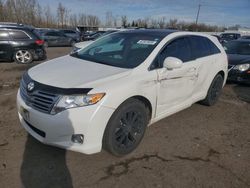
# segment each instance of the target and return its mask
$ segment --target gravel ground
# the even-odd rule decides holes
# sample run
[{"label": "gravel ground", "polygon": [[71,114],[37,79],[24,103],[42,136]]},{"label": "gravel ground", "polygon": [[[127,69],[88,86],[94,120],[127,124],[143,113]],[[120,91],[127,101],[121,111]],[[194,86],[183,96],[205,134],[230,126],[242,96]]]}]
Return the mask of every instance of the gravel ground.
[{"label": "gravel ground", "polygon": [[[137,150],[128,156],[121,158],[115,157],[104,151],[94,155],[88,155],[72,152],[41,144],[26,133],[18,121],[16,106],[16,95],[21,75],[29,68],[41,62],[37,62],[28,66],[11,63],[0,63],[0,187],[7,188],[25,187],[30,188],[93,187],[134,187],[138,188],[142,187],[173,188],[185,187],[196,188],[241,188],[250,187],[250,86],[227,84],[218,103],[212,107],[207,107],[197,104],[183,111],[162,120],[149,127],[142,142]],[[49,59],[67,54],[72,49],[68,48],[48,48],[48,55]]]}]

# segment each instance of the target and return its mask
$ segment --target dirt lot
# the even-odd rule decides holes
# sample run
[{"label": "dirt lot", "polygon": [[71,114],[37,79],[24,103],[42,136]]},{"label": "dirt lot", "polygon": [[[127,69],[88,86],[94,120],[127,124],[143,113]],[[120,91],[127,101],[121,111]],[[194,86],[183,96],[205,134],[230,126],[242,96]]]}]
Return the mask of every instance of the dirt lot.
[{"label": "dirt lot", "polygon": [[[196,104],[190,108],[164,119],[148,128],[145,136],[139,148],[133,153],[123,158],[117,158],[104,151],[90,156],[43,145],[28,135],[20,125],[18,120],[15,100],[20,78],[24,71],[40,62],[36,62],[30,66],[18,65],[14,63],[0,63],[0,187],[7,188],[18,187],[37,188],[42,187],[46,188],[73,187],[137,187],[144,187],[148,188],[155,187],[169,187],[212,188],[216,187],[221,188],[241,188],[250,187],[250,87],[227,84],[218,104],[212,107],[207,107]],[[47,55],[50,59],[68,53],[71,48],[50,48]]]}]

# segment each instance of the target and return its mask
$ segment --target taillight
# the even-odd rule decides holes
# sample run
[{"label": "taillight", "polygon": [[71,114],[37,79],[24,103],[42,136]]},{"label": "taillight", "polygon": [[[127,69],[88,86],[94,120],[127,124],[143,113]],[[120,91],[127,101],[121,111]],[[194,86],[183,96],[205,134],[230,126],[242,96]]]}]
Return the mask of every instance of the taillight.
[{"label": "taillight", "polygon": [[44,40],[37,40],[34,42],[38,45],[43,45],[44,44]]}]

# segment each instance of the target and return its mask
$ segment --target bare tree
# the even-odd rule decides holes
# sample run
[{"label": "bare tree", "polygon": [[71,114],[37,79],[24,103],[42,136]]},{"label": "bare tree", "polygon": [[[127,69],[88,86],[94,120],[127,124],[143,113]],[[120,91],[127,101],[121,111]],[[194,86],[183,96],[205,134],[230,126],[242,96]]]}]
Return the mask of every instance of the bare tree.
[{"label": "bare tree", "polygon": [[51,27],[53,25],[54,19],[53,21],[53,16],[51,12],[50,6],[48,5],[44,7],[44,15],[45,21],[44,19],[46,27]]},{"label": "bare tree", "polygon": [[113,22],[113,16],[111,11],[107,11],[109,12],[106,12],[106,25],[105,23],[106,27],[112,27],[113,25],[112,26]]},{"label": "bare tree", "polygon": [[161,29],[165,28],[166,24],[166,17],[162,17],[158,19],[158,24],[160,29]]},{"label": "bare tree", "polygon": [[[99,26],[101,22],[99,18],[95,15],[87,15],[82,13],[78,15],[74,14],[69,15],[70,11],[61,3],[58,4],[57,12],[57,16],[53,16],[50,9],[49,5],[42,8],[37,0],[0,0],[0,21],[15,22],[26,24],[30,24],[39,27],[43,26],[50,27],[64,27],[69,25],[72,26],[82,25],[87,26]],[[117,26],[117,23],[121,24],[124,27],[131,26],[147,28],[147,27],[154,28],[163,28],[167,27],[174,28],[181,30],[198,31],[215,31],[217,32],[222,31],[226,28],[216,26],[212,26],[201,23],[200,24],[196,24],[192,22],[179,21],[176,19],[170,19],[167,23],[165,17],[155,18],[148,19],[148,17],[135,20],[131,23],[128,22],[127,16],[119,16],[113,17],[112,12],[106,12],[106,26]],[[236,25],[230,28],[238,28],[240,25]],[[122,19],[118,20],[118,17]]]},{"label": "bare tree", "polygon": [[87,25],[90,26],[99,26],[100,25],[100,21],[98,17],[97,16],[89,15],[87,17]]},{"label": "bare tree", "polygon": [[61,26],[62,28],[66,26],[65,25],[67,24],[68,14],[69,16],[69,10],[64,6],[63,6],[61,2],[58,4],[57,12],[58,26]]},{"label": "bare tree", "polygon": [[126,28],[128,23],[127,16],[125,15],[123,16],[121,16],[121,21],[122,27]]},{"label": "bare tree", "polygon": [[78,24],[84,26],[88,25],[87,24],[87,16],[85,14],[81,13],[80,15],[79,13],[78,20]]},{"label": "bare tree", "polygon": [[167,27],[176,29],[177,27],[178,20],[176,19],[170,19],[167,25]]},{"label": "bare tree", "polygon": [[4,5],[2,0],[0,0],[0,21],[5,21],[4,12]]},{"label": "bare tree", "polygon": [[78,19],[76,14],[71,14],[69,20],[69,25],[75,27],[78,25]]}]

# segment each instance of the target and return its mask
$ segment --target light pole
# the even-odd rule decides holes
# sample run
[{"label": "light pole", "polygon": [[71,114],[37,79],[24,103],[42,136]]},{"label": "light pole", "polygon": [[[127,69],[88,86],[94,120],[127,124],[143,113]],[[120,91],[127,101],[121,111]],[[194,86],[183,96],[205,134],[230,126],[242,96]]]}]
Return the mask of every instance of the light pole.
[{"label": "light pole", "polygon": [[198,5],[198,10],[196,20],[196,24],[197,26],[198,22],[200,12],[201,4]]}]

